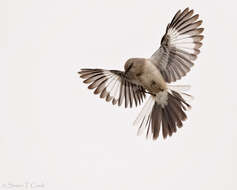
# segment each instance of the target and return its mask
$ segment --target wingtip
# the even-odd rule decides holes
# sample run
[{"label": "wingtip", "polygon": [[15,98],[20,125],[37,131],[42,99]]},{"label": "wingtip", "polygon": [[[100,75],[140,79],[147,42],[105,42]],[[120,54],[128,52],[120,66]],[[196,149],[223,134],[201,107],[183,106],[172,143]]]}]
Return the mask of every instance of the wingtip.
[{"label": "wingtip", "polygon": [[87,69],[82,68],[77,72],[79,75],[83,74],[84,71],[89,70]]},{"label": "wingtip", "polygon": [[204,28],[199,28],[201,34],[204,30]]},{"label": "wingtip", "polygon": [[185,11],[189,11],[189,7],[187,7],[183,10]]}]

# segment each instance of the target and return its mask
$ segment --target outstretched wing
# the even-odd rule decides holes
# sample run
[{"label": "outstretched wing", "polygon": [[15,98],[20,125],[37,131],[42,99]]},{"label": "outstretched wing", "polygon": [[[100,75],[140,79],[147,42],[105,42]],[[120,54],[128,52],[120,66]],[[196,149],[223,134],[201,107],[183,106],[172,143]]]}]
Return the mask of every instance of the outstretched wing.
[{"label": "outstretched wing", "polygon": [[136,84],[131,83],[129,80],[127,80],[123,72],[115,70],[92,69],[82,69],[79,73],[81,78],[85,79],[83,82],[87,84],[91,84],[87,87],[90,89],[95,89],[93,94],[100,94],[100,98],[104,98],[108,102],[112,100],[113,105],[117,104],[120,106],[123,102],[125,99],[125,107],[126,109],[130,103],[130,107],[132,107],[133,103],[137,106],[137,105],[142,103],[142,102],[145,97],[145,91],[143,87]]},{"label": "outstretched wing", "polygon": [[198,27],[202,24],[202,20],[198,20],[199,16],[198,14],[193,16],[194,11],[187,8],[182,12],[179,10],[175,15],[172,20],[167,26],[166,32],[161,41],[161,45],[159,49],[153,54],[151,58],[160,71],[162,75],[166,82],[170,83],[175,81],[186,75],[186,73],[190,71],[190,69],[193,65],[193,61],[196,60],[197,56],[200,52],[199,48],[202,46],[201,42],[204,36],[200,34],[205,30]]}]

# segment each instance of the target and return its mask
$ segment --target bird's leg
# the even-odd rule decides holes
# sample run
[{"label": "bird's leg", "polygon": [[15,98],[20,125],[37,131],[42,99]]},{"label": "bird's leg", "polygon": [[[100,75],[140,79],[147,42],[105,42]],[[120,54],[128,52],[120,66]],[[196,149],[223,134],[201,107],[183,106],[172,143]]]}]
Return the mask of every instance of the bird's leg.
[{"label": "bird's leg", "polygon": [[145,90],[144,92],[153,96],[157,96],[156,95],[152,93]]},{"label": "bird's leg", "polygon": [[145,90],[137,89],[136,92],[143,92],[147,94],[149,94],[153,96],[157,96],[156,95],[150,92]]}]

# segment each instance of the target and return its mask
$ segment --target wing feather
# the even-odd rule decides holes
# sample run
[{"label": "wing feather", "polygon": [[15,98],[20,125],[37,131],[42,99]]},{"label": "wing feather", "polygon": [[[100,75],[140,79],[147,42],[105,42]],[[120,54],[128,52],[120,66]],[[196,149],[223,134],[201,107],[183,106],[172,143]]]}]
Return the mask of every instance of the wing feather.
[{"label": "wing feather", "polygon": [[200,48],[202,45],[201,41],[202,41],[204,37],[201,33],[203,32],[204,28],[198,28],[202,25],[202,20],[198,20],[199,16],[198,14],[193,15],[194,11],[187,8],[181,12],[180,10],[176,13],[171,22],[167,25],[166,32],[161,41],[161,47],[152,55],[151,59],[160,71],[162,75],[166,82],[170,83],[180,79],[184,76],[189,72],[191,67],[194,65],[193,61],[197,59],[197,56],[200,52]]},{"label": "wing feather", "polygon": [[120,106],[124,103],[126,109],[128,106],[132,107],[133,105],[133,100],[135,105],[136,106],[142,103],[143,99],[145,96],[145,92],[144,88],[136,84],[135,84],[128,80],[123,72],[115,70],[90,69],[81,69],[80,73],[80,77],[84,79],[83,83],[89,84],[88,88],[91,89],[95,89],[93,94],[99,94],[100,98],[104,99],[108,102],[112,101],[113,106],[114,105],[116,104]]}]

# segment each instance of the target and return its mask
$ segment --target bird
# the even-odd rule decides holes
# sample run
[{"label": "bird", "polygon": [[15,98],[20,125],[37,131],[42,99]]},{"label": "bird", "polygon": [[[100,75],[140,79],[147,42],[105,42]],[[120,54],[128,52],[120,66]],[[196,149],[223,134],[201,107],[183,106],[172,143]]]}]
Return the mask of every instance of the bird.
[{"label": "bird", "polygon": [[193,97],[184,91],[189,90],[190,85],[171,85],[170,83],[175,82],[185,76],[190,70],[198,56],[204,35],[202,33],[205,29],[200,27],[203,21],[199,19],[199,14],[194,14],[194,10],[187,7],[183,11],[178,10],[169,24],[167,25],[165,33],[161,40],[159,48],[148,58],[131,58],[126,61],[124,67],[124,71],[114,70],[83,68],[78,72],[84,83],[88,84],[88,89],[94,89],[94,94],[107,101],[119,106],[124,105],[125,108],[137,106],[143,103],[146,97],[149,96],[143,108],[133,124],[138,127],[138,134],[142,134],[146,130],[146,137],[151,137],[154,141],[162,134],[164,140],[168,136],[172,136],[177,130],[183,126],[183,122],[187,119],[186,111],[190,109],[191,105],[187,101],[185,97]]}]

